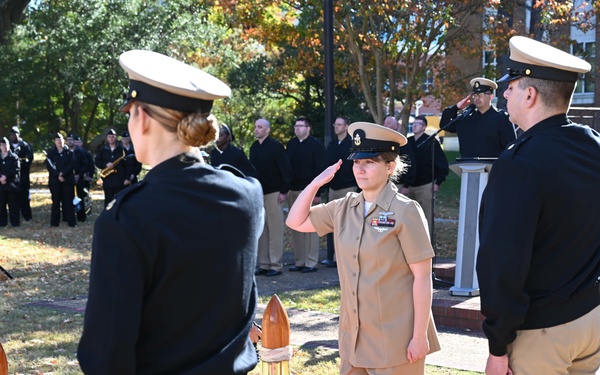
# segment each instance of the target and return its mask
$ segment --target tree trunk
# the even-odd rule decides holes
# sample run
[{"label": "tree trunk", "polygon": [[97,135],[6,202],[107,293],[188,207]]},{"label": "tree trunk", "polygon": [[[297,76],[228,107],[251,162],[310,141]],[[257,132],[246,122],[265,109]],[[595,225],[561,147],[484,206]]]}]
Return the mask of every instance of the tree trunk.
[{"label": "tree trunk", "polygon": [[28,4],[29,4],[29,0],[0,0],[0,43],[4,43],[6,39],[8,32],[12,29],[13,25],[21,21],[25,10]]}]

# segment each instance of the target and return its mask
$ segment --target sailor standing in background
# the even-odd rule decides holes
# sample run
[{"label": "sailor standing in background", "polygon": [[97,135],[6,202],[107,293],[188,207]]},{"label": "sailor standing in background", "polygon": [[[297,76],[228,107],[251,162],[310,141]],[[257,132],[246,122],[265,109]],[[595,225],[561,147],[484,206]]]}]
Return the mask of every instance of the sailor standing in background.
[{"label": "sailor standing in background", "polygon": [[20,137],[20,131],[17,126],[13,126],[9,134],[11,150],[17,155],[20,161],[20,179],[18,195],[19,209],[25,221],[30,221],[32,218],[32,210],[30,204],[30,168],[34,158],[32,147]]},{"label": "sailor standing in background", "polygon": [[138,181],[138,176],[141,172],[142,168],[142,164],[136,159],[135,154],[134,146],[132,142],[128,131],[126,130],[121,133],[121,144],[126,154],[126,178],[123,185],[128,186],[134,184]]},{"label": "sailor standing in background", "polygon": [[117,134],[112,128],[107,132],[105,145],[97,152],[95,159],[95,166],[105,173],[100,176],[102,179],[102,184],[105,196],[104,201],[104,208],[113,200],[115,195],[126,187],[125,182],[127,180],[126,171],[126,153],[122,146],[117,143]]},{"label": "sailor standing in background", "polygon": [[[492,101],[497,85],[494,81],[484,78],[476,78],[469,81],[472,88],[472,93],[454,105],[443,110],[440,122],[440,128],[444,128],[448,132],[457,133],[459,140],[460,153],[462,158],[497,158],[500,154],[516,137],[514,126],[510,121],[507,113],[494,107]],[[464,117],[460,114],[458,110],[464,110]],[[454,120],[454,122],[445,128],[444,127]]]},{"label": "sailor standing in background", "polygon": [[57,133],[54,138],[54,146],[47,152],[46,167],[49,173],[49,188],[51,193],[52,203],[50,225],[54,227],[59,227],[61,216],[61,209],[70,227],[77,227],[73,200],[75,195],[74,191],[76,162],[74,154],[66,147],[64,138],[61,133]]},{"label": "sailor standing in background", "polygon": [[11,224],[14,228],[20,226],[20,221],[19,204],[18,197],[20,164],[18,156],[10,150],[10,145],[7,138],[3,137],[0,140],[0,227],[5,227],[8,223],[9,215]]},{"label": "sailor standing in background", "polygon": [[76,188],[77,196],[83,201],[83,207],[77,213],[77,221],[82,222],[86,221],[87,217],[91,212],[91,195],[90,191],[91,183],[94,177],[96,169],[94,163],[94,159],[90,152],[83,147],[83,142],[80,136],[75,136],[74,141],[75,147],[81,155],[79,177],[76,183]]}]

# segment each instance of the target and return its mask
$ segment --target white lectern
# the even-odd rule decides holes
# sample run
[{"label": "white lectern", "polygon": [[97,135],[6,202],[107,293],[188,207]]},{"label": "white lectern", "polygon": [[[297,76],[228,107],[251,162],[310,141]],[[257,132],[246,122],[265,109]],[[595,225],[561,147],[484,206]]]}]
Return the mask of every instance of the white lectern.
[{"label": "white lectern", "polygon": [[476,272],[476,261],[479,244],[478,226],[479,222],[479,212],[482,195],[487,183],[489,172],[495,158],[484,158],[466,159],[462,158],[450,165],[450,169],[461,177],[461,186],[456,259],[455,284],[450,288],[451,296],[479,296],[479,287]]}]

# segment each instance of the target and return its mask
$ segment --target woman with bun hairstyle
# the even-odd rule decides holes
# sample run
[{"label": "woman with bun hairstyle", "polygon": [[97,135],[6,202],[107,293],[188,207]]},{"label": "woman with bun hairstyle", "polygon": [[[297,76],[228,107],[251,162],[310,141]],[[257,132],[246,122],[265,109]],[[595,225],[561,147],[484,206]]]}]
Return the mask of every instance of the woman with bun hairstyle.
[{"label": "woman with bun hairstyle", "polygon": [[[248,336],[255,313],[257,294],[253,275],[257,254],[257,244],[263,226],[262,190],[257,180],[206,165],[198,148],[216,140],[218,129],[214,117],[210,116],[213,101],[230,95],[229,87],[209,74],[166,56],[148,51],[127,51],[118,60],[130,77],[130,88],[122,111],[129,114],[128,128],[139,161],[152,167],[144,179],[119,193],[97,219],[94,230],[89,294],[82,337],[78,349],[79,362],[84,374],[245,374],[257,364],[256,354]],[[231,232],[225,236],[215,236],[228,228]]]}]

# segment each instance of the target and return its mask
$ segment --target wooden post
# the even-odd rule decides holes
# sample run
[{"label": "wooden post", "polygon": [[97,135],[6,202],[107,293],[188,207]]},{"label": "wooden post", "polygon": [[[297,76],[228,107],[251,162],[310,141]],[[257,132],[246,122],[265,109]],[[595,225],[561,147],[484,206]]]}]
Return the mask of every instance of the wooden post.
[{"label": "wooden post", "polygon": [[[262,324],[262,336],[261,334],[262,347],[270,350],[281,349],[284,353],[286,348],[289,350],[290,340],[290,328],[288,315],[277,295],[273,295],[267,306],[263,315]],[[281,356],[275,356],[275,360],[269,362],[271,356],[263,354],[261,354],[262,360],[262,375],[290,375],[289,359],[281,359]]]},{"label": "wooden post", "polygon": [[6,354],[0,342],[0,375],[8,375],[8,364]]}]

